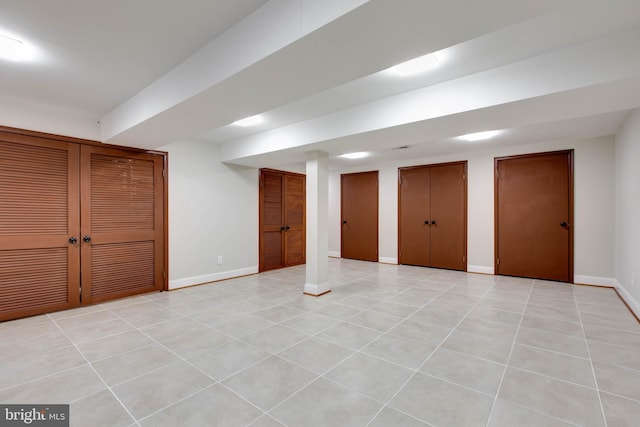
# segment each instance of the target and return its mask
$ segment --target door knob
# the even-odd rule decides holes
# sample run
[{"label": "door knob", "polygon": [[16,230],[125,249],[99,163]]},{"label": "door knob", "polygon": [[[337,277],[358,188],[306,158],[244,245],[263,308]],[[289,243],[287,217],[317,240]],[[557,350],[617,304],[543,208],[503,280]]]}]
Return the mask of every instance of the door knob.
[{"label": "door knob", "polygon": [[564,221],[560,223],[561,227],[567,228],[568,227],[568,223]]},{"label": "door knob", "polygon": [[71,244],[75,244],[77,242],[77,238],[73,237],[72,237],[68,239],[69,243]]},{"label": "door knob", "polygon": [[84,242],[87,243],[91,241],[91,237],[89,236],[84,236],[83,239]]},{"label": "door knob", "polygon": [[425,225],[429,225],[429,220],[425,220],[424,223]]},{"label": "door knob", "polygon": [[432,220],[431,223],[432,225],[436,225],[436,221],[434,220]]},{"label": "door knob", "polygon": [[285,227],[283,226],[281,226],[280,231],[284,231],[285,229]]},{"label": "door knob", "polygon": [[285,230],[289,230],[290,228],[291,227],[287,225],[285,228]]},{"label": "door knob", "polygon": [[346,219],[345,221],[344,219],[342,222],[343,225],[346,225],[347,223]]}]

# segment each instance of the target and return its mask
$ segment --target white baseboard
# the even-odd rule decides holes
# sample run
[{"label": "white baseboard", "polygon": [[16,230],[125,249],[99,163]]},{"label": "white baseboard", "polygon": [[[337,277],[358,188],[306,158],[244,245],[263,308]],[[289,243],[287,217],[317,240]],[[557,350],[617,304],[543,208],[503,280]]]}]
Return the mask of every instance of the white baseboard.
[{"label": "white baseboard", "polygon": [[614,280],[615,284],[615,288],[619,294],[636,316],[636,317],[640,318],[640,302],[633,297],[617,280]]},{"label": "white baseboard", "polygon": [[341,252],[339,251],[328,251],[328,256],[330,257],[337,258],[341,258]]},{"label": "white baseboard", "polygon": [[379,257],[379,258],[378,262],[388,264],[398,264],[398,258],[386,257]]},{"label": "white baseboard", "polygon": [[494,267],[481,266],[473,265],[468,265],[467,268],[467,272],[470,273],[474,273],[485,274],[494,275]]},{"label": "white baseboard", "polygon": [[172,290],[190,286],[212,282],[258,273],[258,266],[257,266],[247,268],[216,273],[179,279],[171,280],[169,282],[169,290]]},{"label": "white baseboard", "polygon": [[614,278],[601,277],[581,275],[574,275],[574,283],[577,284],[591,285],[600,286],[615,287],[616,282]]},{"label": "white baseboard", "polygon": [[331,291],[331,289],[329,283],[327,282],[328,283],[318,284],[312,284],[306,283],[304,286],[304,293],[308,295],[315,296],[319,296],[327,293]]}]

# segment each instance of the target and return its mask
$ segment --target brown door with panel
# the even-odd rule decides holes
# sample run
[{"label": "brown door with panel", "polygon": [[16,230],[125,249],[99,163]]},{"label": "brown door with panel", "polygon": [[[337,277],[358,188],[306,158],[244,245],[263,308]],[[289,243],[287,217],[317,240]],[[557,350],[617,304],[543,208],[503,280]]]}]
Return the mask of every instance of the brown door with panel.
[{"label": "brown door with panel", "polygon": [[413,265],[459,270],[466,271],[466,162],[451,163],[403,168],[399,168],[399,263]]},{"label": "brown door with panel", "polygon": [[54,311],[163,288],[165,282],[164,211],[166,202],[163,176],[164,156],[102,147],[88,141],[2,127],[0,131],[0,321]]},{"label": "brown door with panel", "polygon": [[79,293],[80,283],[79,232],[80,200],[78,196],[79,146],[62,142],[46,142],[34,137],[0,133],[0,321],[25,316],[74,307],[80,304]]},{"label": "brown door with panel", "polygon": [[526,277],[568,282],[573,282],[573,231],[572,227],[573,205],[573,151],[554,152],[501,158],[495,159],[496,203],[496,274]]},{"label": "brown door with panel", "polygon": [[260,193],[259,198],[260,220],[259,229],[260,242],[259,267],[260,271],[265,271],[302,264],[306,263],[306,216],[305,212],[306,194],[306,180],[304,175],[266,169],[262,169],[260,179]]},{"label": "brown door with panel", "polygon": [[341,257],[345,258],[378,262],[378,171],[346,174],[341,174]]},{"label": "brown door with panel", "polygon": [[82,281],[83,285],[82,298],[83,303],[93,303],[150,291],[163,289],[163,160],[160,156],[142,153],[136,154],[115,149],[83,145],[81,154],[82,168],[82,182],[81,189],[82,207],[81,226],[82,234],[81,249]]}]

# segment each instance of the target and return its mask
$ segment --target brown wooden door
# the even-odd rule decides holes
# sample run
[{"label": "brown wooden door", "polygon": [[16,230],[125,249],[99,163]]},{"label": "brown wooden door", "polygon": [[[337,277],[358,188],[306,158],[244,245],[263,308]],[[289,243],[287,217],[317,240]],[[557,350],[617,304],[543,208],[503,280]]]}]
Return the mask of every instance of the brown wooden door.
[{"label": "brown wooden door", "polygon": [[79,150],[77,145],[46,141],[33,137],[0,133],[0,321],[20,317],[79,306],[80,271],[79,266],[79,221],[80,209],[78,193],[78,174]]},{"label": "brown wooden door", "polygon": [[466,163],[453,164],[437,165],[431,167],[431,194],[430,217],[431,221],[430,232],[431,258],[430,267],[460,270],[466,270]]},{"label": "brown wooden door", "polygon": [[426,167],[399,168],[399,260],[401,264],[424,266],[430,266],[430,185],[431,179],[430,168]]},{"label": "brown wooden door", "polygon": [[369,261],[378,261],[378,171],[358,173],[341,174],[341,218],[342,222],[341,245],[341,257]]},{"label": "brown wooden door", "polygon": [[306,194],[306,181],[304,175],[266,169],[262,169],[260,180],[260,215],[259,270],[264,271],[306,263],[306,216],[305,212]]},{"label": "brown wooden door", "polygon": [[563,151],[496,159],[496,273],[501,274],[569,282],[573,282],[572,243],[573,239],[572,226],[573,202],[572,151]]},{"label": "brown wooden door", "polygon": [[306,197],[306,184],[304,176],[286,174],[284,177],[285,189],[284,208],[284,221],[285,231],[283,232],[284,240],[284,266],[290,266],[297,265],[305,263],[306,243],[305,209]]},{"label": "brown wooden door", "polygon": [[466,162],[451,163],[403,168],[399,168],[399,264],[405,264],[466,271]]},{"label": "brown wooden door", "polygon": [[163,160],[160,156],[142,153],[137,154],[114,149],[83,145],[81,153],[81,172],[82,180],[81,191],[82,205],[81,228],[82,303],[87,304],[162,289],[164,272],[163,205]]}]

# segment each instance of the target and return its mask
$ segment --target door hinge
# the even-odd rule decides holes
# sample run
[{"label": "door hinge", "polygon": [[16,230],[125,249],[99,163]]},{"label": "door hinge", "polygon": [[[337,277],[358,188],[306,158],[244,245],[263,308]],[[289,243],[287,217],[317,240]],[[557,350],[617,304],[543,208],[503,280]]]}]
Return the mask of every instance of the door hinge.
[{"label": "door hinge", "polygon": [[402,175],[399,175],[398,180],[400,185],[401,183],[402,185]]},{"label": "door hinge", "polygon": [[82,303],[82,284],[80,284],[79,291],[79,302]]},{"label": "door hinge", "polygon": [[463,181],[467,180],[466,179],[466,175],[467,174],[463,173],[462,176]]},{"label": "door hinge", "polygon": [[166,173],[166,169],[163,168],[162,174],[163,178],[166,178],[167,177]]},{"label": "door hinge", "polygon": [[495,172],[496,179],[500,178],[499,177],[499,171],[500,170],[496,169]]},{"label": "door hinge", "polygon": [[465,262],[465,258],[467,257],[463,256],[462,259],[463,264]]},{"label": "door hinge", "polygon": [[498,257],[496,260],[496,265],[499,266],[500,264],[500,260]]},{"label": "door hinge", "polygon": [[166,279],[166,271],[163,271],[163,279]]}]

